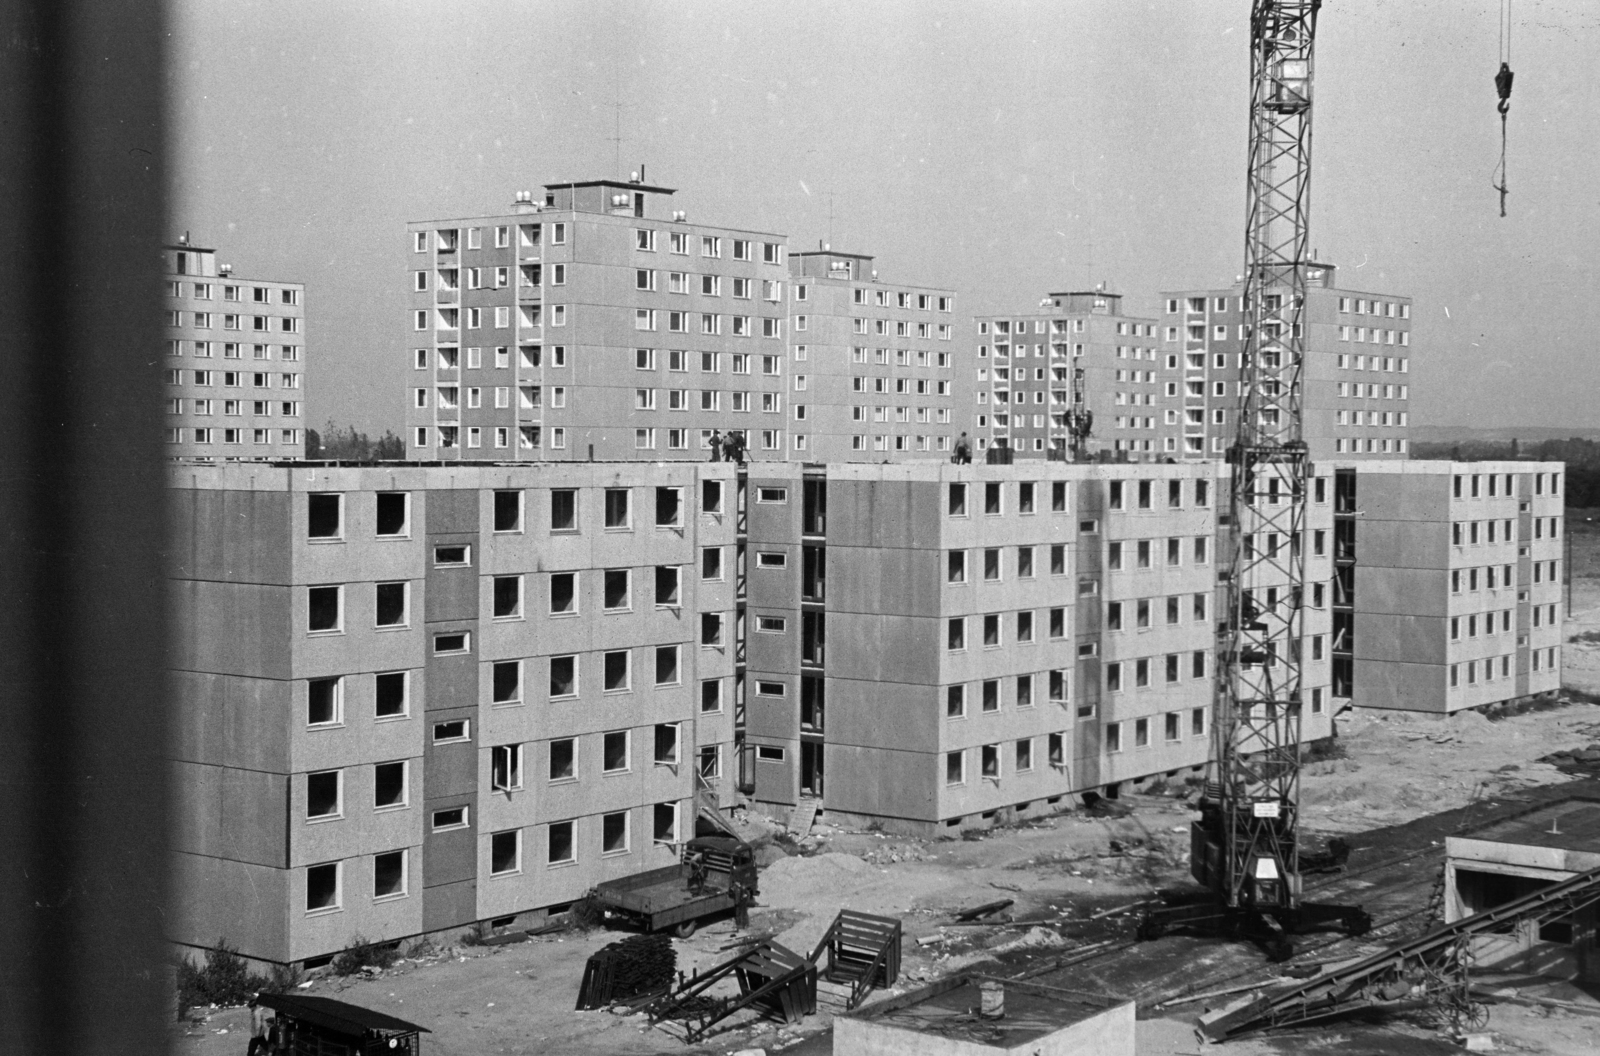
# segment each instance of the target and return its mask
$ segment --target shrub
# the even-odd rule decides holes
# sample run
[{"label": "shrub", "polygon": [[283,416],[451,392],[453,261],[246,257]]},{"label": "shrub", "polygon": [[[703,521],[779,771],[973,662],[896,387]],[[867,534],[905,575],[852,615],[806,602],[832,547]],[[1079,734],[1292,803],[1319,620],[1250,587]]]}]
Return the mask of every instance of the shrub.
[{"label": "shrub", "polygon": [[214,946],[208,950],[204,966],[197,966],[186,956],[177,965],[178,1015],[181,1019],[190,1007],[213,1005],[225,1007],[245,1004],[261,992],[272,988],[274,980],[250,972],[247,962],[220,937]]},{"label": "shrub", "polygon": [[353,938],[350,946],[335,956],[330,966],[335,974],[343,976],[353,975],[367,967],[382,969],[392,966],[399,955],[398,943],[371,943],[358,933]]}]

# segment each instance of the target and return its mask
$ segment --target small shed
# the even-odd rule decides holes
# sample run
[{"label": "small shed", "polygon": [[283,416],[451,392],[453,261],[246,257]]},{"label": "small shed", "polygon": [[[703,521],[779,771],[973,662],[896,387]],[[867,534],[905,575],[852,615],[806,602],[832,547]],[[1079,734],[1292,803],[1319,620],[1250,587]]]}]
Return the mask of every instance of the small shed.
[{"label": "small shed", "polygon": [[261,1052],[273,1056],[416,1056],[421,1053],[420,1034],[430,1032],[427,1028],[372,1010],[327,997],[303,994],[263,994],[257,996],[251,1007],[271,1010],[276,1015],[266,1035],[266,1048],[252,1046],[251,1053]]},{"label": "small shed", "polygon": [[955,974],[913,991],[868,1006],[834,1020],[833,1052],[838,1056],[1111,1056],[1135,1056],[1135,1002],[1023,980],[1005,979],[969,972]]},{"label": "small shed", "polygon": [[[1553,884],[1600,867],[1600,802],[1568,798],[1446,840],[1445,919],[1448,923],[1534,893]],[[1583,983],[1600,983],[1600,949],[1596,943],[1597,905],[1591,905],[1567,917],[1508,924],[1504,932],[1475,936],[1473,950],[1478,968],[1520,972]]]}]

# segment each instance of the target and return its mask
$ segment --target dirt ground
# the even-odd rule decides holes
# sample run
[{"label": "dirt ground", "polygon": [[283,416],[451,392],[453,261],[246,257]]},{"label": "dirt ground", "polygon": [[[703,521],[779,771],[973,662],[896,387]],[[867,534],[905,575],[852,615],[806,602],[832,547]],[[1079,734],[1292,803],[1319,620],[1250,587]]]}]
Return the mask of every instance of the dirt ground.
[{"label": "dirt ground", "polygon": [[[1185,799],[1172,795],[1124,797],[1133,812],[1122,818],[1076,811],[968,840],[919,840],[817,826],[798,854],[782,856],[773,844],[750,928],[804,954],[814,946],[839,907],[900,917],[905,930],[900,991],[977,962],[997,958],[1009,966],[1070,952],[1086,924],[1100,914],[1144,899],[1187,875],[1188,823],[1195,816]],[[537,1053],[589,1054],[728,1053],[754,1047],[797,1054],[829,1052],[830,1000],[795,1031],[745,1019],[692,1050],[638,1016],[572,1011],[586,958],[617,934],[598,932],[537,937],[516,945],[451,948],[367,977],[315,979],[307,990],[385,1011],[431,1027],[424,1050],[432,1056]],[[1377,830],[1473,803],[1494,804],[1527,789],[1571,780],[1540,757],[1600,741],[1600,705],[1578,702],[1493,721],[1473,713],[1441,718],[1373,711],[1345,714],[1338,722],[1344,756],[1308,765],[1303,782],[1303,820],[1310,836]],[[1594,522],[1571,518],[1574,580],[1566,630],[1564,683],[1576,690],[1600,695],[1600,534]],[[1426,1026],[1395,1022],[1381,1026],[1342,1026],[1228,1043],[1228,1051],[1240,1055],[1461,1052]],[[1582,1055],[1600,1052],[1600,1016],[1499,1003],[1491,1020],[1497,1050]],[[173,1052],[179,1056],[243,1056],[248,1040],[248,1014],[221,1009],[173,1026]],[[1137,1051],[1143,1056],[1197,1052],[1193,1014],[1140,1020]],[[724,920],[675,943],[680,971],[691,972],[725,958],[736,934]],[[1025,923],[1007,927],[950,927],[952,911],[1006,898],[1015,900],[1007,912]],[[770,843],[770,828],[755,818],[749,835]]]}]

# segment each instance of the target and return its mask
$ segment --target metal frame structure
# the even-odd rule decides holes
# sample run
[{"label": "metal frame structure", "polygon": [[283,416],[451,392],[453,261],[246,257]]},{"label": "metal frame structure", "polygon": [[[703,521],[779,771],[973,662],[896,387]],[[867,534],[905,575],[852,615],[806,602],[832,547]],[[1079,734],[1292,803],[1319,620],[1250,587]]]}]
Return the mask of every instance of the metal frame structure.
[{"label": "metal frame structure", "polygon": [[1257,0],[1252,12],[1252,91],[1244,300],[1247,325],[1230,500],[1227,616],[1218,649],[1217,718],[1213,727],[1218,826],[1223,854],[1213,884],[1232,906],[1290,909],[1297,902],[1299,878],[1297,832],[1305,562],[1302,546],[1309,470],[1302,434],[1302,376],[1305,347],[1305,269],[1308,262],[1313,43],[1320,0]]},{"label": "metal frame structure", "polygon": [[1193,839],[1192,871],[1224,904],[1153,911],[1140,926],[1141,937],[1153,938],[1176,925],[1252,938],[1281,960],[1293,951],[1286,935],[1332,924],[1358,934],[1370,927],[1370,918],[1356,907],[1301,905],[1298,839],[1305,572],[1304,534],[1310,470],[1303,435],[1303,372],[1306,348],[1306,271],[1311,265],[1309,243],[1313,50],[1320,0],[1255,0],[1251,17],[1251,85],[1244,304],[1247,322],[1241,377],[1242,398],[1233,447],[1226,558],[1226,619],[1219,629],[1212,768]]},{"label": "metal frame structure", "polygon": [[1472,937],[1503,930],[1522,922],[1560,920],[1600,901],[1600,868],[1578,874],[1510,902],[1435,928],[1420,936],[1373,955],[1201,1018],[1199,1032],[1214,1043],[1255,1031],[1297,1025],[1368,1008],[1433,1008],[1457,1031],[1482,1028],[1488,1015],[1471,993]]}]

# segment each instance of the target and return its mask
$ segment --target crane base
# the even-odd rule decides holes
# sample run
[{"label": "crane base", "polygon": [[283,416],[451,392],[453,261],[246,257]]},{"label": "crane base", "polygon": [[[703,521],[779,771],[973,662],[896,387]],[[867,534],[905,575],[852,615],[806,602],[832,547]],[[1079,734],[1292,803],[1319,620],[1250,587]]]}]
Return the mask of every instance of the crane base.
[{"label": "crane base", "polygon": [[1305,902],[1292,907],[1229,906],[1215,900],[1200,903],[1163,906],[1147,911],[1138,924],[1136,936],[1140,941],[1152,941],[1168,934],[1182,934],[1255,943],[1274,963],[1288,960],[1295,952],[1293,936],[1324,931],[1341,931],[1350,936],[1364,935],[1372,926],[1371,916],[1360,906]]}]

